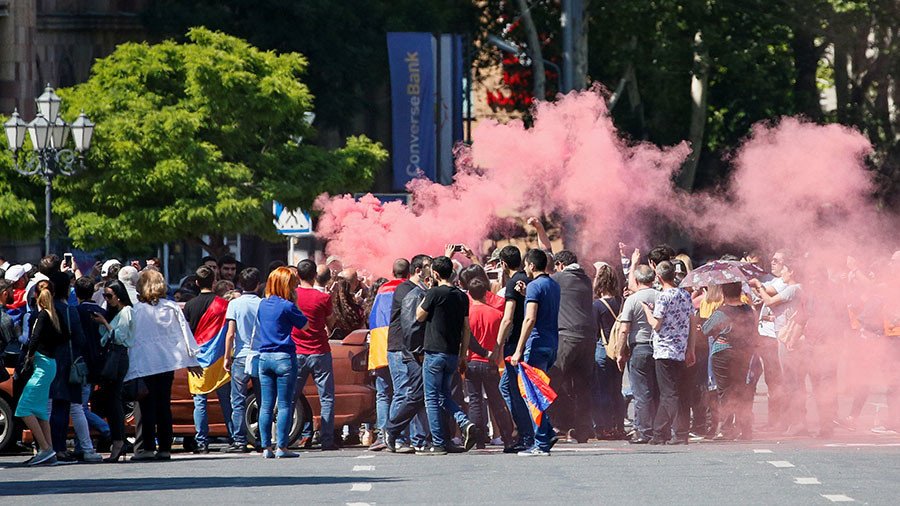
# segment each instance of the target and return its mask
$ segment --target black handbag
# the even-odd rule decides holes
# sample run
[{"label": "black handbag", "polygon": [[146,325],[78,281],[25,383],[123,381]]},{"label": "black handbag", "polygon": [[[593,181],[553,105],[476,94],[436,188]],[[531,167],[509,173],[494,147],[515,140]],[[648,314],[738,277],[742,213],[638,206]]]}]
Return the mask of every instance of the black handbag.
[{"label": "black handbag", "polygon": [[122,378],[127,374],[128,362],[128,351],[126,347],[114,343],[113,335],[111,337],[105,355],[103,366],[100,372],[100,379],[106,382],[114,382]]}]

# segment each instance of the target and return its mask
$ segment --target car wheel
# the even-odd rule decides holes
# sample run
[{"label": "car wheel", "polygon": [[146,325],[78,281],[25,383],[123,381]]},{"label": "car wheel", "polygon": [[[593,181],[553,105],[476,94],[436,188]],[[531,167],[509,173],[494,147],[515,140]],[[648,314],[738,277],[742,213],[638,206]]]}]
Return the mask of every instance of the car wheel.
[{"label": "car wheel", "polygon": [[4,398],[0,397],[0,453],[13,441],[14,426],[15,424],[14,414],[8,402]]},{"label": "car wheel", "polygon": [[[255,393],[250,393],[246,399],[246,406],[244,423],[248,441],[251,445],[258,446],[260,443],[259,420],[259,404]],[[293,446],[299,438],[303,424],[306,419],[306,414],[301,402],[294,402],[292,423],[288,445]],[[272,434],[274,440],[275,428],[275,420],[277,417],[277,406],[273,418]]]}]

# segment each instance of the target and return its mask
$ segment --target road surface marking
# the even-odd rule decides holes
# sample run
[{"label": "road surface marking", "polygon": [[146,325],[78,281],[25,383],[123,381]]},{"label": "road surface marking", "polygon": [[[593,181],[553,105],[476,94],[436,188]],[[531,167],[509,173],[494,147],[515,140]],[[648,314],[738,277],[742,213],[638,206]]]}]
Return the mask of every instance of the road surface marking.
[{"label": "road surface marking", "polygon": [[373,471],[375,470],[375,466],[371,466],[355,465],[352,470],[355,472],[364,471]]},{"label": "road surface marking", "polygon": [[351,492],[352,491],[364,492],[371,491],[372,487],[372,483],[353,483],[351,488]]},{"label": "road surface marking", "polygon": [[795,467],[793,464],[788,461],[769,461],[767,462],[777,468],[791,468]]},{"label": "road surface marking", "polygon": [[823,497],[833,502],[855,502],[855,500],[848,496],[841,494],[822,494],[822,498]]},{"label": "road surface marking", "polygon": [[769,454],[773,453],[773,451],[769,449],[755,449],[754,448],[753,453],[758,454]]},{"label": "road surface marking", "polygon": [[375,456],[373,455],[360,455],[355,458],[360,459],[368,459],[375,458]]},{"label": "road surface marking", "polygon": [[816,478],[814,477],[794,477],[794,484],[811,485],[817,485],[822,483]]},{"label": "road surface marking", "polygon": [[359,502],[356,502],[352,503],[346,503],[346,506],[373,506],[369,503]]},{"label": "road surface marking", "polygon": [[823,446],[828,447],[845,447],[849,448],[854,447],[900,447],[900,443],[830,443]]}]

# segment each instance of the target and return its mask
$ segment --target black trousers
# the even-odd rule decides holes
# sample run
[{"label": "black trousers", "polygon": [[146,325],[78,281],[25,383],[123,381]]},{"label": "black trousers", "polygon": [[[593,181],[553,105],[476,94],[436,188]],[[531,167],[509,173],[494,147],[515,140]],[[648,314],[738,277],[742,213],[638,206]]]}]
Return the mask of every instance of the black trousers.
[{"label": "black trousers", "polygon": [[593,382],[595,342],[590,340],[572,340],[560,335],[555,364],[549,372],[552,387],[558,394],[557,400],[550,407],[550,414],[556,425],[563,430],[575,429],[576,437],[581,441],[585,441],[593,435],[591,386]]},{"label": "black trousers", "polygon": [[122,360],[119,364],[120,368],[118,376],[115,380],[110,381],[106,381],[100,384],[100,390],[105,392],[104,395],[107,399],[108,403],[108,408],[107,417],[110,429],[110,439],[113,441],[124,441],[125,437],[125,409],[123,398],[123,382],[124,378],[127,373],[129,365],[127,352]]},{"label": "black trousers", "polygon": [[[480,428],[485,439],[488,434],[487,427],[488,417],[487,408],[494,417],[505,445],[512,445],[512,421],[504,401],[500,393],[499,386],[500,377],[498,369],[492,362],[470,361],[465,375],[466,389],[469,397],[468,414],[470,421]],[[488,398],[486,407],[484,399],[485,394]]]},{"label": "black trousers", "polygon": [[736,431],[741,433],[748,438],[752,429],[752,408],[753,394],[752,387],[746,382],[750,359],[750,353],[732,348],[720,351],[713,355],[711,360],[713,372],[716,380],[718,403],[717,431],[721,431],[729,429],[733,419]]},{"label": "black trousers", "polygon": [[[761,361],[763,366],[764,375],[768,393],[768,425],[782,425],[788,421],[784,416],[785,407],[782,364],[779,355],[779,343],[777,339],[761,335],[756,347],[756,353]],[[759,379],[757,375],[753,388],[754,394]]]},{"label": "black trousers", "polygon": [[136,435],[134,447],[136,453],[140,451],[154,452],[158,449],[155,441],[159,441],[158,452],[171,452],[173,429],[172,425],[171,398],[172,385],[174,378],[174,370],[142,378],[146,385],[148,390],[147,396],[136,403],[134,412],[136,428]]},{"label": "black trousers", "polygon": [[49,422],[51,430],[51,440],[54,451],[59,452],[65,452],[67,449],[66,441],[69,427],[70,411],[71,404],[68,400],[52,399],[50,419]]},{"label": "black trousers", "polygon": [[689,404],[687,400],[689,384],[686,378],[687,369],[684,361],[680,361],[668,359],[655,359],[655,366],[656,378],[659,391],[659,401],[653,425],[653,438],[667,440],[671,439],[673,430],[676,439],[687,440],[689,425]]}]

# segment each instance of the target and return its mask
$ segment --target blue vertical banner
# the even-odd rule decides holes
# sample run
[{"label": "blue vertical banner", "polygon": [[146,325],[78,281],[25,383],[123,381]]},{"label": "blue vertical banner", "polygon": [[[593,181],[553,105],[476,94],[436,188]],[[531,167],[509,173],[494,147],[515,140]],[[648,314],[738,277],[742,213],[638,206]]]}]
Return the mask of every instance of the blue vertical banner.
[{"label": "blue vertical banner", "polygon": [[433,181],[437,180],[435,149],[436,140],[435,119],[435,39],[430,33],[387,33],[387,39],[390,70],[392,103],[393,185],[395,191],[404,191],[407,183],[421,174]]}]

